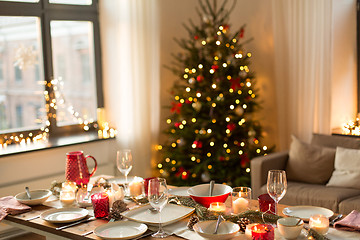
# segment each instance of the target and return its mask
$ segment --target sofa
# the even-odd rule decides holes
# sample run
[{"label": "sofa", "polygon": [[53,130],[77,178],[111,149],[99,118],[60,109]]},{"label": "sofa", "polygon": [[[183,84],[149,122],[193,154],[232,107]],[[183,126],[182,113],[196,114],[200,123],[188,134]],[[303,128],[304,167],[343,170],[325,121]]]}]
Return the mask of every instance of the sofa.
[{"label": "sofa", "polygon": [[279,204],[296,205],[308,205],[324,207],[338,213],[347,214],[354,210],[360,211],[360,138],[352,136],[313,134],[310,143],[305,143],[293,136],[289,151],[272,153],[265,156],[258,157],[251,160],[251,182],[253,198],[257,199],[259,195],[267,192],[266,184],[267,180],[267,171],[274,169],[281,169],[286,171],[288,182],[286,194]]}]

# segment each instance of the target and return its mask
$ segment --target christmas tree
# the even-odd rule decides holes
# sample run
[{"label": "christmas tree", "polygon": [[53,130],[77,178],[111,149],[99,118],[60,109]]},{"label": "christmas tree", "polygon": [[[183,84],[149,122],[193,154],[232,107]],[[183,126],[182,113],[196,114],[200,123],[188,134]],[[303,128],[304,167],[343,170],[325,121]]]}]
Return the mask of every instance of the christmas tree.
[{"label": "christmas tree", "polygon": [[266,146],[261,146],[262,129],[259,121],[255,120],[253,113],[259,110],[257,91],[253,72],[249,68],[251,54],[243,49],[243,44],[248,41],[243,41],[244,33],[244,26],[232,34],[230,33],[229,16],[234,5],[229,6],[228,0],[223,1],[218,7],[216,0],[211,3],[207,0],[204,2],[199,0],[200,10],[196,10],[201,19],[199,27],[190,20],[188,25],[183,24],[189,34],[189,38],[176,40],[183,50],[179,55],[173,55],[175,61],[170,68],[179,78],[171,92],[174,96],[170,109],[171,115],[167,120],[168,127],[165,132],[168,136],[166,144],[157,146],[161,152],[162,159],[157,166],[160,173],[171,185],[191,185],[214,180],[219,183],[226,183],[232,186],[248,186],[250,182],[250,158],[266,154],[269,150]]}]

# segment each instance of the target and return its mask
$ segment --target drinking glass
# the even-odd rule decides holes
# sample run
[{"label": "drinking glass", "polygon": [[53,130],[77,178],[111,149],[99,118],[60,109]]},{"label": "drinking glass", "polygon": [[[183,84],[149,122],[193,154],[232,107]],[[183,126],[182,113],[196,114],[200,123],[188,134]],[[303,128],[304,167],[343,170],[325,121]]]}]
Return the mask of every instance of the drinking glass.
[{"label": "drinking glass", "polygon": [[125,176],[125,184],[124,188],[125,192],[125,195],[128,195],[128,182],[127,177],[132,168],[133,161],[131,151],[132,150],[126,149],[118,151],[117,152],[117,167],[121,173]]},{"label": "drinking glass", "polygon": [[152,237],[163,238],[168,237],[168,233],[167,235],[162,228],[161,217],[161,212],[162,210],[166,205],[168,201],[169,196],[168,195],[168,190],[166,182],[167,181],[163,178],[155,178],[149,180],[148,189],[148,199],[151,206],[156,210],[157,210],[159,217],[159,229],[156,233],[152,234]]},{"label": "drinking glass", "polygon": [[275,214],[279,213],[278,212],[278,203],[284,196],[286,192],[287,186],[287,182],[286,175],[285,171],[281,170],[271,170],[268,172],[267,187],[267,191],[268,193],[275,202]]}]

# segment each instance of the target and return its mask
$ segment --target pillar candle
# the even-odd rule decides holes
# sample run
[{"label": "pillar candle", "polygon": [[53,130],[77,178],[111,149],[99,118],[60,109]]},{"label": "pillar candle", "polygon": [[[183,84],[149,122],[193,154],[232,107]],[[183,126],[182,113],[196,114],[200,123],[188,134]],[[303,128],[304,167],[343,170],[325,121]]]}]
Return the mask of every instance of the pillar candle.
[{"label": "pillar candle", "polygon": [[214,203],[210,203],[209,209],[210,211],[219,212],[224,212],[226,211],[226,207],[225,203],[219,202],[212,202]]},{"label": "pillar candle", "polygon": [[143,180],[142,178],[134,178],[134,182],[133,180],[129,185],[129,190],[130,196],[132,196],[136,197],[142,195],[143,195],[143,191],[144,187]]},{"label": "pillar candle", "polygon": [[63,207],[64,206],[69,206],[73,204],[75,200],[75,193],[74,191],[70,191],[62,190],[60,193],[60,201]]},{"label": "pillar candle", "polygon": [[239,198],[238,198],[234,201],[233,202],[232,208],[233,206],[233,212],[236,214],[240,213],[247,210],[249,205],[249,201],[247,199],[241,197]]}]

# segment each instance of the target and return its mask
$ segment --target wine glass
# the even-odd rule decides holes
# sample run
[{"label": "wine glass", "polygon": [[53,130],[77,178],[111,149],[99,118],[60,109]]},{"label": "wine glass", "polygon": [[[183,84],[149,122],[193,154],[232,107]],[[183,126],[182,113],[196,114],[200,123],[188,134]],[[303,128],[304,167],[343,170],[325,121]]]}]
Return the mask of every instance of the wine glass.
[{"label": "wine glass", "polygon": [[267,192],[275,202],[275,214],[279,213],[278,212],[278,203],[284,196],[286,192],[287,187],[287,183],[286,174],[284,170],[270,170],[271,171],[268,171],[267,188]]},{"label": "wine glass", "polygon": [[124,187],[126,195],[128,192],[128,182],[127,177],[132,168],[133,161],[131,151],[132,150],[126,149],[118,151],[117,152],[117,167],[121,173],[125,176],[125,185]]},{"label": "wine glass", "polygon": [[156,210],[157,210],[159,217],[159,229],[156,233],[152,234],[152,237],[163,238],[167,237],[169,235],[162,230],[161,216],[161,212],[162,210],[166,205],[168,201],[169,196],[168,195],[168,190],[166,182],[167,181],[163,178],[153,178],[155,179],[150,179],[148,186],[148,199],[151,206]]}]

